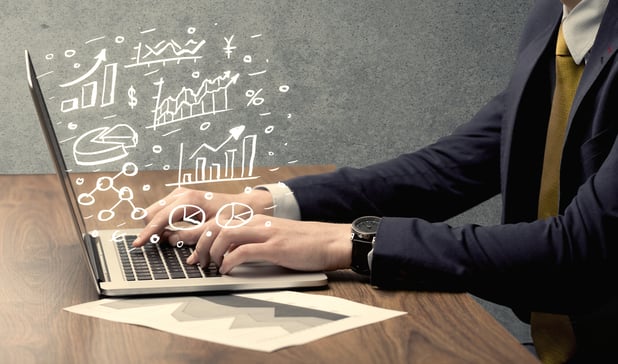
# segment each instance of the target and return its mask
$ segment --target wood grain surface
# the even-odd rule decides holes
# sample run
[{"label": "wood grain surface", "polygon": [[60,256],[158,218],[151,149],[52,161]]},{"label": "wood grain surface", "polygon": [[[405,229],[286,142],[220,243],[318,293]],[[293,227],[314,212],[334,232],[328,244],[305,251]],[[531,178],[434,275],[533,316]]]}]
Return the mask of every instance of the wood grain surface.
[{"label": "wood grain surface", "polygon": [[[381,291],[370,286],[364,278],[348,270],[329,272],[328,288],[307,291],[312,294],[332,295],[375,306],[406,311],[406,315],[338,334],[304,345],[287,348],[271,353],[256,352],[187,338],[142,327],[111,322],[65,312],[64,307],[98,299],[87,269],[56,175],[0,175],[0,313],[0,363],[289,363],[532,363],[539,362],[467,294],[427,293],[399,291]],[[331,170],[332,166],[287,166],[274,171],[264,169],[256,172],[261,178],[251,182],[218,183],[207,187],[212,190],[239,192],[249,183],[275,182],[292,176]],[[140,181],[137,186],[158,175],[153,174]],[[164,188],[156,193],[166,193]]]}]

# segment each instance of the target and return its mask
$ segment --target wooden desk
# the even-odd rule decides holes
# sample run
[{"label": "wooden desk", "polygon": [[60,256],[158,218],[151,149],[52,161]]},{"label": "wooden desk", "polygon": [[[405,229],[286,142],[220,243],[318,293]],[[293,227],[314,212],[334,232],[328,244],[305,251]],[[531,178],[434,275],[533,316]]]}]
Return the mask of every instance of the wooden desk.
[{"label": "wooden desk", "polygon": [[[526,363],[539,362],[467,294],[455,294],[379,291],[365,283],[361,277],[347,270],[329,273],[329,287],[310,293],[336,296],[381,307],[406,311],[407,315],[352,330],[304,345],[288,348],[272,353],[255,352],[187,338],[141,327],[110,322],[66,312],[63,307],[98,299],[88,275],[87,268],[69,219],[69,212],[55,175],[21,175],[17,176],[0,176],[0,311],[0,363],[181,363],[185,362],[258,363]],[[213,189],[239,191],[248,183],[274,182],[296,175],[324,171],[325,167],[283,167],[277,171],[259,170],[254,174],[264,176],[256,181],[212,184]]]}]

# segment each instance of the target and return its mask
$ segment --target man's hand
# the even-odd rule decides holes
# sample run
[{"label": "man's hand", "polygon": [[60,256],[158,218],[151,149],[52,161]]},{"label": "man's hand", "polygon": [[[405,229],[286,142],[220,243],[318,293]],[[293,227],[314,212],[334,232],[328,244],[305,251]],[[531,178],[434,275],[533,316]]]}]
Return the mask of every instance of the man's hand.
[{"label": "man's hand", "polygon": [[[206,267],[211,260],[217,264],[221,273],[225,274],[241,263],[251,261],[268,261],[278,265],[298,270],[312,271],[335,270],[351,266],[351,252],[352,246],[350,238],[351,226],[347,224],[336,224],[312,222],[304,222],[272,217],[272,197],[267,190],[254,190],[238,194],[219,194],[183,188],[178,188],[163,199],[147,208],[146,226],[132,245],[141,247],[155,237],[173,244],[180,242],[189,245],[196,245],[194,252],[187,260],[187,264],[199,264]],[[169,225],[177,225],[187,215],[197,214],[203,213],[207,216],[195,216],[195,220],[205,221],[194,228],[174,229]]]},{"label": "man's hand", "polygon": [[204,228],[205,224],[192,229],[178,231],[170,229],[170,225],[182,222],[185,215],[190,215],[201,212],[194,207],[199,207],[207,216],[195,216],[195,218],[203,219],[206,223],[213,222],[219,211],[225,205],[234,203],[249,206],[254,213],[270,214],[272,202],[272,198],[269,192],[264,190],[251,190],[245,193],[233,194],[221,194],[183,188],[178,188],[163,199],[153,204],[147,208],[146,225],[132,245],[137,247],[142,246],[153,239],[164,239],[174,244],[181,240],[189,245],[196,244]]},{"label": "man's hand", "polygon": [[350,224],[340,224],[309,222],[304,222],[261,215],[256,215],[247,223],[239,227],[229,228],[208,223],[208,228],[204,229],[193,254],[188,258],[187,263],[205,266],[212,260],[219,267],[219,271],[223,274],[229,273],[235,266],[248,261],[268,261],[278,265],[297,270],[312,271],[334,270],[350,267],[352,246],[350,235],[351,228]]}]

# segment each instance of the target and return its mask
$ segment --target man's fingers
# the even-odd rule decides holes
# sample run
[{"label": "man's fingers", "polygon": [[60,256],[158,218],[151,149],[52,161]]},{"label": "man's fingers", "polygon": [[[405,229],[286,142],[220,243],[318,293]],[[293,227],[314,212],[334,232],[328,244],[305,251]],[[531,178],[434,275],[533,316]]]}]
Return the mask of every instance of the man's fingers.
[{"label": "man's fingers", "polygon": [[154,216],[150,216],[150,221],[139,234],[137,239],[134,241],[133,246],[142,246],[155,234],[160,236],[166,228],[179,229],[173,225],[176,223],[182,222],[183,229],[190,229],[185,226],[192,224],[195,218],[194,216],[190,222],[186,222],[188,216],[192,216],[197,210],[193,207],[189,207],[189,205],[184,205],[182,199],[178,198],[181,196],[186,196],[186,192],[169,197],[173,199],[174,203],[161,208]]},{"label": "man's fingers", "polygon": [[275,257],[271,248],[266,244],[244,244],[235,246],[235,248],[227,253],[223,259],[219,267],[219,272],[222,274],[227,274],[235,267],[248,261],[253,261],[260,260],[269,261],[276,264]]},{"label": "man's fingers", "polygon": [[160,235],[163,231],[166,225],[167,225],[167,221],[161,218],[155,217],[138,235],[138,236],[132,245],[135,247],[143,246],[145,244],[155,236]]},{"label": "man's fingers", "polygon": [[241,245],[249,244],[254,245],[262,245],[258,243],[263,243],[269,238],[269,234],[263,229],[263,224],[257,223],[254,221],[260,219],[256,219],[248,224],[238,228],[222,228],[219,233],[213,241],[210,250],[211,259],[215,261],[216,264],[220,266],[224,259],[224,255],[230,251],[239,249]]},{"label": "man's fingers", "polygon": [[200,237],[202,229],[201,228],[197,228],[192,230],[165,230],[162,235],[162,238],[167,241],[171,245],[196,245]]},{"label": "man's fingers", "polygon": [[201,267],[209,264],[210,260],[210,252],[211,246],[213,239],[217,236],[218,232],[218,225],[211,223],[207,223],[202,226],[194,251],[191,256],[187,258],[187,264],[195,264],[199,263]]}]

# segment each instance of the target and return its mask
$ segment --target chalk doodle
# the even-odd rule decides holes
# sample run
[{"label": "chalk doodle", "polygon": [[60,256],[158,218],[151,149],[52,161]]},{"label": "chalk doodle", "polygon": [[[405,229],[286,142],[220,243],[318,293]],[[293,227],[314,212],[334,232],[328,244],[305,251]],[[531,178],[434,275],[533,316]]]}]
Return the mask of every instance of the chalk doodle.
[{"label": "chalk doodle", "polygon": [[[256,150],[256,143],[257,135],[248,135],[240,140],[240,138],[245,129],[244,125],[230,129],[228,138],[217,147],[213,147],[205,143],[198,147],[185,161],[184,156],[184,143],[180,144],[178,168],[178,178],[176,183],[168,183],[167,186],[179,186],[212,182],[219,182],[223,181],[255,179],[258,176],[253,176],[253,166]],[[182,165],[188,162],[193,164],[193,168],[189,169]],[[241,145],[226,146],[231,141],[235,141]],[[222,149],[225,145],[226,149]]]},{"label": "chalk doodle", "polygon": [[135,95],[136,93],[136,91],[133,85],[131,85],[127,92],[128,96],[129,99],[128,104],[131,108],[132,109],[134,109],[138,102],[138,100]]},{"label": "chalk doodle", "polygon": [[[150,67],[154,64],[160,64],[165,65],[170,62],[178,64],[183,61],[190,60],[194,62],[203,57],[196,54],[205,43],[205,40],[197,41],[190,39],[182,46],[173,40],[163,40],[154,45],[150,45],[139,42],[134,48],[135,52],[135,56],[131,58],[135,62],[131,64],[125,65],[126,68],[142,66]],[[191,26],[187,31],[188,34],[194,34],[197,29]],[[145,34],[154,31],[156,29],[149,29],[140,33]]]},{"label": "chalk doodle", "polygon": [[[50,78],[53,89],[47,103],[60,117],[55,117],[60,142],[73,148],[65,154],[72,159],[71,170],[77,172],[109,172],[109,176],[98,177],[94,189],[88,191],[82,178],[77,184],[80,205],[107,204],[94,209],[98,221],[108,221],[117,218],[119,206],[125,205],[131,208],[131,219],[140,220],[146,217],[146,210],[135,205],[134,189],[128,186],[119,186],[119,177],[133,177],[142,169],[169,170],[172,180],[149,181],[141,187],[138,194],[151,194],[162,186],[181,186],[256,179],[254,167],[260,157],[272,161],[274,150],[260,150],[261,143],[273,142],[281,124],[290,122],[291,112],[277,109],[276,101],[290,91],[290,82],[281,82],[278,74],[270,73],[271,40],[268,35],[255,30],[242,34],[213,22],[202,27],[188,26],[182,30],[168,31],[152,26],[129,25],[125,34],[100,34],[89,37],[81,44],[72,41],[69,49],[46,52],[43,58],[49,67],[39,74],[39,79]],[[207,216],[195,207],[184,206],[184,212],[196,212],[183,221],[198,227]],[[110,124],[112,119],[123,121]]]},{"label": "chalk doodle", "polygon": [[[100,80],[96,80],[86,83],[82,82],[95,74],[103,63],[107,61],[106,53],[106,49],[102,49],[100,53],[95,57],[96,63],[84,74],[75,80],[59,85],[64,88],[84,83],[81,86],[81,97],[70,98],[62,101],[61,108],[62,112],[67,112],[83,108],[89,108],[95,106],[99,97],[98,88]],[[100,98],[100,107],[105,107],[114,104],[115,100],[115,87],[117,75],[117,63],[111,63],[104,66],[102,81],[102,88]]]},{"label": "chalk doodle", "polygon": [[245,94],[249,99],[249,101],[246,106],[254,105],[257,106],[261,105],[264,101],[264,98],[258,97],[259,93],[263,90],[261,89],[260,89],[256,91],[254,90],[247,90]]},{"label": "chalk doodle", "polygon": [[[206,215],[205,211],[198,206],[194,205],[187,204],[176,206],[170,213],[168,219],[168,224],[172,229],[177,230],[190,230],[197,229],[205,223],[206,219]],[[175,215],[177,214],[177,211],[182,211],[182,216],[179,220],[175,219]],[[184,223],[188,224],[179,224],[175,222],[177,221]]]},{"label": "chalk doodle", "polygon": [[131,188],[127,186],[123,186],[118,189],[115,185],[115,180],[122,175],[127,176],[135,176],[138,172],[138,167],[133,163],[129,162],[124,164],[122,171],[112,177],[105,176],[97,178],[96,186],[93,190],[87,193],[83,193],[78,196],[78,202],[84,206],[88,206],[92,205],[96,202],[95,195],[98,192],[103,192],[111,190],[116,191],[118,200],[114,205],[107,209],[101,209],[96,217],[101,221],[108,221],[114,218],[115,214],[115,209],[124,202],[128,203],[132,207],[131,218],[135,220],[139,220],[145,218],[148,212],[143,208],[137,207],[133,202],[134,194]]},{"label": "chalk doodle", "polygon": [[250,222],[254,215],[254,213],[250,206],[237,202],[232,202],[221,207],[218,211],[215,217],[215,220],[218,226],[225,229],[229,229],[238,228],[245,225]]},{"label": "chalk doodle", "polygon": [[138,142],[138,135],[133,128],[125,124],[119,124],[113,127],[102,127],[91,130],[79,137],[73,145],[73,154],[75,161],[78,165],[90,166],[103,164],[125,158],[129,154],[126,148],[135,148]]},{"label": "chalk doodle", "polygon": [[228,111],[228,89],[231,85],[235,84],[239,76],[238,72],[232,76],[230,71],[227,71],[213,79],[204,79],[199,87],[195,90],[186,87],[182,87],[175,96],[170,96],[162,99],[162,90],[164,82],[163,78],[153,84],[159,87],[156,97],[155,95],[156,104],[153,112],[154,116],[152,128],[155,129],[161,126],[189,119],[220,112]]},{"label": "chalk doodle", "polygon": [[231,43],[234,37],[234,35],[232,35],[228,38],[229,37],[224,37],[225,43],[226,41],[226,45],[223,49],[227,57],[227,59],[230,59],[232,52],[237,48],[236,46],[232,46]]}]

